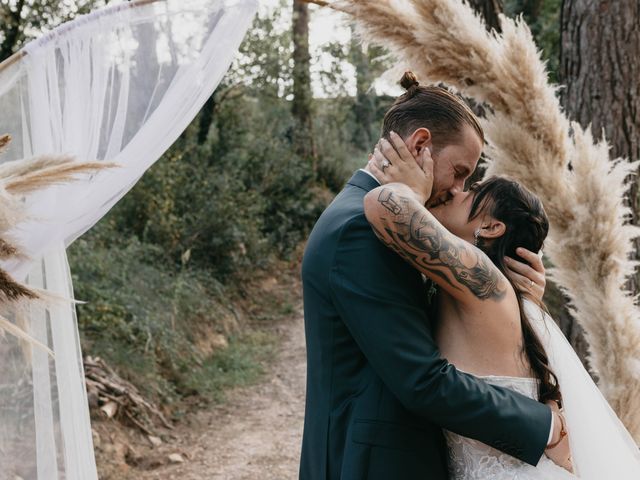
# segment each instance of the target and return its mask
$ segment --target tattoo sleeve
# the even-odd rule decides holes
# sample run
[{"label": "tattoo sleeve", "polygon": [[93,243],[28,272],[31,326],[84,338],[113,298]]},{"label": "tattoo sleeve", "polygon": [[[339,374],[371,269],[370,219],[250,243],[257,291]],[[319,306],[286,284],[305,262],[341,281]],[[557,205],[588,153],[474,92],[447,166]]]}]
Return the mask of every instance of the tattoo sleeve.
[{"label": "tattoo sleeve", "polygon": [[376,234],[385,245],[395,251],[411,264],[455,296],[466,296],[470,293],[479,300],[502,300],[506,294],[506,281],[498,269],[484,253],[467,242],[457,237],[444,228],[427,209],[409,195],[404,195],[393,187],[386,186],[381,188],[376,201],[367,216]]}]

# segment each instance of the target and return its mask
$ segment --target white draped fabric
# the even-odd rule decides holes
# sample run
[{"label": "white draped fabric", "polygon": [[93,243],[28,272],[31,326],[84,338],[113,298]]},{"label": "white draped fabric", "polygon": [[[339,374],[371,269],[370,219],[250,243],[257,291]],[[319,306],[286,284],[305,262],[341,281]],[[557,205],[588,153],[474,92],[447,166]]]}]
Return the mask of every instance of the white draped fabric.
[{"label": "white draped fabric", "polygon": [[[114,5],[68,23],[26,46],[20,60],[0,70],[0,133],[10,133],[14,140],[1,162],[45,154],[70,154],[82,161],[111,161],[120,166],[68,184],[52,187],[24,198],[30,218],[11,233],[11,238],[28,257],[3,262],[2,266],[18,279],[71,299],[73,292],[64,248],[97,222],[135,183],[187,127],[225,74],[252,20],[258,0],[143,0]],[[54,351],[53,357],[41,348],[31,347],[9,335],[0,336],[0,477],[45,480],[89,480],[97,478],[74,307],[63,304],[48,308],[32,306],[24,317],[12,315],[13,320]]]}]

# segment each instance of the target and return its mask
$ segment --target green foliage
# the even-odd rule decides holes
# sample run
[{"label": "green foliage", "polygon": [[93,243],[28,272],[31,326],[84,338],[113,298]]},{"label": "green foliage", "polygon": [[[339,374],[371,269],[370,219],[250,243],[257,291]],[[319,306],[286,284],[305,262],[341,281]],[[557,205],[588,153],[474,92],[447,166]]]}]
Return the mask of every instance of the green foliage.
[{"label": "green foliage", "polygon": [[320,159],[318,166],[318,181],[335,193],[339,191],[353,171],[364,166],[367,160],[366,152],[360,149],[352,143],[354,132],[354,115],[353,100],[349,97],[341,97],[318,100],[317,115],[315,121],[315,133],[318,139],[318,151]]},{"label": "green foliage", "polygon": [[40,32],[49,30],[60,24],[70,20],[81,14],[85,14],[96,8],[106,4],[109,0],[89,0],[67,1],[61,2],[57,0],[18,0],[0,2],[0,62],[18,50],[27,42],[39,36]]},{"label": "green foliage", "polygon": [[505,13],[510,16],[522,15],[531,29],[537,44],[541,49],[549,71],[550,79],[554,82],[558,82],[558,73],[560,53],[560,17],[562,5],[562,0],[505,0],[504,4],[505,8]]},{"label": "green foliage", "polygon": [[258,96],[262,99],[278,99],[287,97],[292,93],[293,83],[293,65],[292,56],[293,52],[292,33],[289,27],[289,4],[285,0],[281,0],[279,7],[256,15],[251,29],[243,41],[236,58],[221,85],[243,84],[251,95]]},{"label": "green foliage", "polygon": [[147,394],[172,398],[183,389],[192,370],[203,362],[204,358],[194,345],[199,323],[222,324],[219,319],[234,316],[225,301],[225,288],[203,272],[186,269],[176,271],[166,267],[165,253],[157,247],[139,242],[135,237],[121,242],[105,224],[73,245],[69,252],[77,298],[89,302],[78,307],[78,320],[85,351],[104,358],[137,384],[148,389]]},{"label": "green foliage", "polygon": [[356,96],[353,108],[354,115],[353,144],[366,151],[370,150],[372,145],[376,143],[380,133],[376,112],[378,99],[373,88],[375,80],[390,67],[388,52],[379,47],[373,46],[366,47],[359,42],[355,34],[355,29],[352,25],[352,39],[349,53],[349,57],[356,70]]}]

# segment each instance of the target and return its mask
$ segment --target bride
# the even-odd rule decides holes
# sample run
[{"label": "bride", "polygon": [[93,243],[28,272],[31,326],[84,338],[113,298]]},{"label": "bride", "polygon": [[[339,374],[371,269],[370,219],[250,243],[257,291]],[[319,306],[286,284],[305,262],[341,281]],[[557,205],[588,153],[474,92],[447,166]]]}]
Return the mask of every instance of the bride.
[{"label": "bride", "polygon": [[445,431],[450,454],[449,468],[452,479],[560,479],[583,478],[637,478],[640,468],[638,448],[606,402],[555,324],[526,293],[522,293],[504,272],[520,246],[535,252],[541,249],[550,226],[540,200],[516,182],[495,176],[475,185],[428,211],[424,206],[431,193],[433,182],[433,162],[429,148],[423,148],[417,161],[397,134],[391,133],[390,140],[382,139],[369,162],[369,169],[383,185],[366,194],[364,205],[366,217],[379,238],[440,287],[434,304],[437,311],[434,335],[443,356],[459,370],[484,378],[487,382],[512,389],[561,409],[562,434],[569,434],[570,452],[564,443],[555,448],[564,448],[562,467],[545,457],[534,467],[477,441]]}]

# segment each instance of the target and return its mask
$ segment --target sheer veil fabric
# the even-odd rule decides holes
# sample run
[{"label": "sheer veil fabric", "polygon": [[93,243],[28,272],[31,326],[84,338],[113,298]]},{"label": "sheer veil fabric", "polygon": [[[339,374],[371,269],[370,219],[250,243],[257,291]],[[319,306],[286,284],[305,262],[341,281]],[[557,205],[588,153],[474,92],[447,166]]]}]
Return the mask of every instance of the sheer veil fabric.
[{"label": "sheer veil fabric", "polygon": [[532,302],[525,300],[525,309],[530,320],[548,355],[551,369],[557,376],[561,389],[575,472],[580,479],[589,480],[614,479],[619,480],[634,480],[640,477],[640,451],[633,439],[606,400],[553,319]]},{"label": "sheer veil fabric", "polygon": [[[12,134],[13,142],[1,161],[21,159],[43,154],[70,154],[82,161],[113,161],[118,167],[24,197],[30,218],[11,232],[11,239],[23,248],[24,257],[1,263],[15,278],[66,298],[74,297],[65,248],[106,214],[181,134],[222,80],[257,9],[257,0],[145,0],[114,5],[69,22],[26,46],[20,59],[0,70],[0,132]],[[69,303],[49,307],[33,306],[23,315],[1,312],[53,350],[54,356],[41,349],[25,345],[10,335],[0,336],[0,477],[30,480],[97,480],[75,310]]]}]

